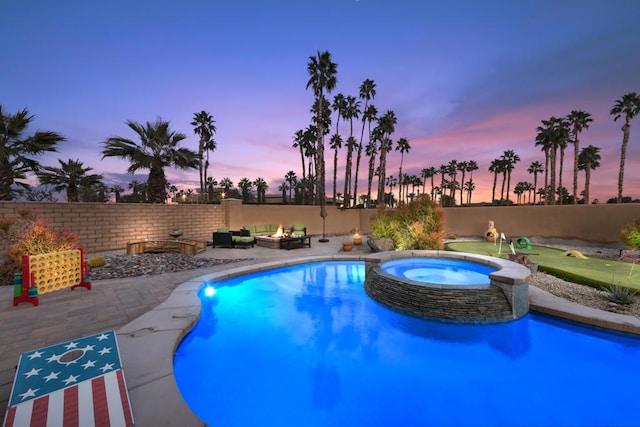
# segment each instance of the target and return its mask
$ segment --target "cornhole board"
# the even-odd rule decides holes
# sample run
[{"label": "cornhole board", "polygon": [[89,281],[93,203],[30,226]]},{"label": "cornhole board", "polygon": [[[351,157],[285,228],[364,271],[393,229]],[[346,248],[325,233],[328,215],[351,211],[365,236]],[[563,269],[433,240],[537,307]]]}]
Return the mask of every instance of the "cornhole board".
[{"label": "cornhole board", "polygon": [[3,427],[46,426],[82,427],[87,426],[132,427],[134,423],[130,402],[120,359],[115,332],[112,330],[24,353],[20,357]]}]

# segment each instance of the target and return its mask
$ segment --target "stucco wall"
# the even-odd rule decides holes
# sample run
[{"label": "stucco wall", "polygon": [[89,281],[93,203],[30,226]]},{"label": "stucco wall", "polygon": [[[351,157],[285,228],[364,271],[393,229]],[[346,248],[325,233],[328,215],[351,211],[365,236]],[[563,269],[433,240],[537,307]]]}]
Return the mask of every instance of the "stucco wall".
[{"label": "stucco wall", "polygon": [[459,236],[482,236],[487,229],[489,220],[494,220],[498,232],[510,238],[523,236],[546,239],[579,240],[588,242],[614,244],[620,242],[620,230],[635,219],[640,217],[640,204],[597,204],[599,205],[526,206],[446,208],[446,227],[448,232]]}]

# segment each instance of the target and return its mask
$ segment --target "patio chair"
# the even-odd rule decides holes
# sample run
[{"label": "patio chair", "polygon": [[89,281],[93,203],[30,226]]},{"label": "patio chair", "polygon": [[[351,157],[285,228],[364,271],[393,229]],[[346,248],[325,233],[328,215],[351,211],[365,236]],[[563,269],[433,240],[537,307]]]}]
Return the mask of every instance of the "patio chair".
[{"label": "patio chair", "polygon": [[233,248],[233,243],[232,234],[227,227],[218,227],[217,231],[213,232],[212,241],[212,248],[218,247]]},{"label": "patio chair", "polygon": [[291,229],[291,233],[293,236],[302,237],[307,235],[307,230],[305,225],[300,223],[296,223],[292,225]]}]

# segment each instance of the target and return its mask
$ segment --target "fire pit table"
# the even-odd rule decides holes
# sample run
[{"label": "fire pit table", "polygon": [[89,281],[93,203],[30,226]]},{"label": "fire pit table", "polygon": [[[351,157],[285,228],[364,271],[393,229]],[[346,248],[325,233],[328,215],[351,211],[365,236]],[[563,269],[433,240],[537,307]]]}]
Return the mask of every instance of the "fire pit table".
[{"label": "fire pit table", "polygon": [[280,239],[280,249],[287,249],[287,250],[305,247],[305,246],[310,248],[311,244],[311,236],[300,236],[298,237],[284,237]]},{"label": "fire pit table", "polygon": [[287,249],[287,250],[311,246],[311,236],[289,237],[258,236],[255,237],[257,247],[258,246],[274,249]]}]

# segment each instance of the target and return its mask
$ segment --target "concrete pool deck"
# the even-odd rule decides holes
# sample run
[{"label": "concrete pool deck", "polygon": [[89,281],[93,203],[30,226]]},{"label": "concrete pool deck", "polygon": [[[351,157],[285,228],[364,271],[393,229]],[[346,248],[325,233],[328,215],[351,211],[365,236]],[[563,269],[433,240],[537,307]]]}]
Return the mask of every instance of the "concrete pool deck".
[{"label": "concrete pool deck", "polygon": [[[173,354],[180,340],[199,316],[200,308],[197,292],[205,281],[287,265],[326,259],[358,259],[367,254],[364,247],[345,253],[340,251],[343,242],[349,240],[351,236],[329,236],[329,243],[318,243],[318,237],[313,237],[311,247],[288,251],[263,248],[233,249],[209,248],[198,256],[231,259],[254,258],[235,263],[195,270],[131,278],[94,281],[92,290],[79,289],[72,291],[63,290],[40,296],[40,307],[23,304],[12,307],[13,287],[0,287],[1,310],[0,315],[0,412],[4,418],[19,356],[23,352],[115,328],[136,425],[145,426],[205,426],[186,405],[177,389],[173,375]],[[530,305],[533,310],[578,321],[589,321],[598,326],[640,334],[640,319],[601,311],[578,305],[530,287]]]}]

